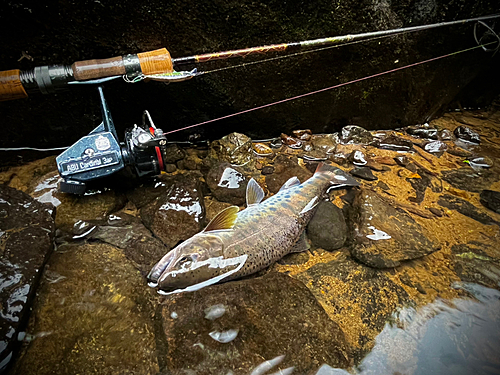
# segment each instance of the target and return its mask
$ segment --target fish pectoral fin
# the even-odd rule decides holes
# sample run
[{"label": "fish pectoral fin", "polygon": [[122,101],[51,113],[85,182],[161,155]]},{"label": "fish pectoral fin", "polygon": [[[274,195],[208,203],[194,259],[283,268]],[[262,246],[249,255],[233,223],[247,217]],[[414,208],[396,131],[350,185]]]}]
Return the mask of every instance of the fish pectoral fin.
[{"label": "fish pectoral fin", "polygon": [[265,194],[264,191],[261,186],[257,183],[255,179],[251,178],[247,185],[246,196],[246,200],[247,206],[249,206],[253,204],[257,204],[261,203],[264,198]]},{"label": "fish pectoral fin", "polygon": [[237,214],[239,211],[239,207],[235,206],[230,206],[222,211],[214,217],[203,231],[206,232],[218,230],[223,230],[232,229],[235,223],[237,218]]},{"label": "fish pectoral fin", "polygon": [[291,177],[290,179],[286,181],[280,189],[279,192],[283,190],[288,189],[290,188],[301,184],[300,180],[295,176],[296,177]]},{"label": "fish pectoral fin", "polygon": [[291,248],[289,252],[291,253],[302,252],[306,251],[310,249],[310,245],[308,241],[307,240],[305,231],[303,231],[299,238],[292,248]]}]

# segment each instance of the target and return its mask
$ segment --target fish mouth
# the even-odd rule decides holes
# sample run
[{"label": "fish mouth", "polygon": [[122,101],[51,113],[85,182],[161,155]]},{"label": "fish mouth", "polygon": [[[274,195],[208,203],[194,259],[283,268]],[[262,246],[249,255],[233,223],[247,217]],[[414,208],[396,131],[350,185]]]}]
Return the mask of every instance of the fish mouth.
[{"label": "fish mouth", "polygon": [[161,260],[156,263],[147,276],[147,278],[151,283],[156,284],[157,284],[160,278],[165,271],[172,263],[175,258],[175,249],[169,251]]}]

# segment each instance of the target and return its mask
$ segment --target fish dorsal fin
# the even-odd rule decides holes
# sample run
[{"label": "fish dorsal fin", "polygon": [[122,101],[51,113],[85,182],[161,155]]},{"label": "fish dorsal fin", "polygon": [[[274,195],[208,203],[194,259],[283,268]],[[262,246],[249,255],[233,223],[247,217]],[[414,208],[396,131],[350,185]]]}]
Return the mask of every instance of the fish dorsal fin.
[{"label": "fish dorsal fin", "polygon": [[223,230],[232,229],[235,223],[237,218],[237,214],[239,211],[239,207],[235,206],[230,206],[222,211],[213,218],[204,230],[204,232],[219,230]]},{"label": "fish dorsal fin", "polygon": [[246,200],[247,206],[249,206],[253,204],[257,204],[261,203],[265,195],[264,191],[261,186],[257,183],[255,179],[251,178],[247,185],[246,196]]},{"label": "fish dorsal fin", "polygon": [[295,176],[295,177],[290,178],[289,180],[285,182],[285,184],[281,187],[279,191],[281,191],[301,184],[300,180]]}]

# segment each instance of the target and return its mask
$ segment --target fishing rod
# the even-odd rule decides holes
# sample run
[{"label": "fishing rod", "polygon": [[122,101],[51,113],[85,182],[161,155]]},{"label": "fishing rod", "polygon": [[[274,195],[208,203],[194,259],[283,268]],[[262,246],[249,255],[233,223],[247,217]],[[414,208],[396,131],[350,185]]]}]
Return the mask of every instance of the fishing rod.
[{"label": "fishing rod", "polygon": [[[72,66],[52,65],[37,67],[28,71],[13,70],[0,73],[0,100],[9,100],[27,97],[27,92],[39,91],[45,94],[55,92],[69,85],[80,84],[97,84],[103,121],[95,129],[68,148],[56,158],[57,168],[62,179],[59,184],[59,188],[63,193],[84,194],[90,182],[113,174],[127,166],[131,166],[138,177],[157,175],[164,171],[167,142],[166,134],[175,132],[282,103],[415,66],[479,48],[488,51],[496,52],[500,47],[500,37],[483,21],[498,18],[500,14],[478,18],[405,28],[319,39],[287,44],[280,44],[172,59],[165,48],[154,51],[101,60],[91,60],[75,62]],[[105,100],[102,85],[106,81],[122,77],[128,82],[153,79],[165,82],[177,82],[192,78],[197,75],[222,70],[218,69],[198,73],[196,68],[190,71],[175,71],[174,69],[185,65],[275,51],[293,50],[313,46],[323,46],[322,48],[293,54],[289,56],[332,48],[327,46],[339,46],[368,41],[393,35],[468,22],[477,22],[474,28],[474,36],[478,45],[470,48],[361,78],[240,112],[165,133],[162,129],[156,128],[148,111],[144,111],[142,125],[126,129],[124,142],[119,142],[110,111]],[[476,30],[479,23],[489,31],[479,39]],[[496,41],[483,42],[487,35],[492,36]],[[282,56],[262,61],[268,61],[287,56]]]},{"label": "fishing rod", "polygon": [[0,101],[19,99],[28,97],[28,93],[40,92],[44,94],[54,93],[74,84],[100,84],[108,80],[117,78],[122,76],[127,82],[136,82],[143,79],[167,82],[179,82],[187,80],[201,74],[196,68],[189,71],[178,71],[174,70],[189,64],[196,64],[205,62],[273,52],[294,51],[306,48],[325,46],[341,45],[354,41],[389,36],[441,27],[484,21],[499,18],[500,14],[484,16],[454,21],[372,32],[353,34],[288,43],[277,44],[176,58],[171,58],[170,53],[164,48],[152,51],[109,58],[78,61],[70,65],[51,65],[39,66],[29,70],[23,71],[16,69],[0,72]]}]

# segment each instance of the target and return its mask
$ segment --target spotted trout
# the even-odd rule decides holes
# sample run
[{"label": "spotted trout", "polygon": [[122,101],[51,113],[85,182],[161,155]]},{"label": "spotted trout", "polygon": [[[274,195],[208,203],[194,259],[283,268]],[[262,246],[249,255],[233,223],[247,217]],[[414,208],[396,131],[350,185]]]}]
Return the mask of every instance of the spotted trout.
[{"label": "spotted trout", "polygon": [[253,178],[249,181],[246,192],[247,208],[241,211],[235,206],[228,207],[213,218],[204,230],[183,242],[166,254],[153,268],[148,276],[151,286],[157,286],[165,294],[196,290],[218,282],[236,279],[256,272],[267,267],[287,254],[307,250],[308,246],[303,233],[327,189],[331,187],[350,186],[359,186],[358,182],[341,170],[327,164],[320,163],[314,175],[302,184],[297,177],[290,178],[275,195],[263,201],[265,192]]}]

